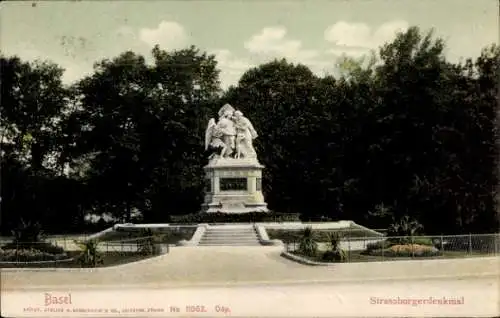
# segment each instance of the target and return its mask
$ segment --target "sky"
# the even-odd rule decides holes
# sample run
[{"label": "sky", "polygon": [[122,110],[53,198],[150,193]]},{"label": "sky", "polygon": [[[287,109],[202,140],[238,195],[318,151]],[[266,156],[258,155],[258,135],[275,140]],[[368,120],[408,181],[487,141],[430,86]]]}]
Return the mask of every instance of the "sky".
[{"label": "sky", "polygon": [[158,43],[162,49],[169,50],[181,49],[193,45],[216,56],[221,73],[220,77],[223,88],[236,83],[242,74],[250,68],[276,58],[285,58],[291,62],[305,64],[319,76],[333,72],[339,57],[343,55],[358,57],[393,39],[397,32],[405,31],[409,26],[419,26],[424,32],[434,28],[435,34],[446,41],[446,58],[455,62],[463,58],[476,58],[484,47],[499,42],[499,13],[497,0],[291,0],[241,0],[123,1],[10,1],[0,3],[0,50],[7,55],[16,55],[26,60],[50,60],[65,68],[64,82],[71,83],[91,73],[94,63],[105,58],[112,58],[127,50],[142,54],[149,59],[152,47]]}]

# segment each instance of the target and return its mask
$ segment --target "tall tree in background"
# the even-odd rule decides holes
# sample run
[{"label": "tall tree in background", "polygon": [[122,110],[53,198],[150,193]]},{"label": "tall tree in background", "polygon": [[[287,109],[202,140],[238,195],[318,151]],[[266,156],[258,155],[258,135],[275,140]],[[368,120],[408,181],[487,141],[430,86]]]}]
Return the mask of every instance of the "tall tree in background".
[{"label": "tall tree in background", "polygon": [[209,55],[192,46],[186,49],[169,52],[165,51],[156,46],[153,50],[154,63],[152,79],[155,87],[154,92],[157,109],[156,116],[161,124],[159,145],[149,144],[151,150],[158,148],[161,152],[155,164],[151,162],[152,181],[145,191],[146,199],[151,208],[148,217],[152,221],[163,220],[170,214],[181,214],[197,212],[201,203],[203,193],[204,177],[203,166],[207,163],[204,154],[204,132],[209,118],[218,105],[219,97],[221,92],[217,64],[214,55]]},{"label": "tall tree in background", "polygon": [[95,190],[94,194],[99,210],[107,210],[129,221],[133,210],[141,210],[147,220],[167,220],[169,213],[190,212],[200,199],[202,180],[201,164],[203,159],[201,123],[205,118],[206,109],[219,94],[218,72],[215,67],[216,63],[213,57],[200,52],[194,47],[169,53],[156,47],[153,51],[154,65],[146,65],[144,57],[127,52],[112,60],[105,60],[97,64],[95,73],[77,84],[77,91],[81,98],[81,108],[74,116],[78,118],[80,134],[75,153],[77,157],[92,153],[89,186]]},{"label": "tall tree in background", "polygon": [[251,118],[259,134],[256,148],[260,161],[265,165],[263,191],[270,206],[282,212],[299,212],[308,205],[308,190],[315,191],[306,186],[313,176],[308,174],[313,168],[303,166],[306,157],[310,158],[312,145],[304,146],[304,142],[311,142],[317,145],[311,138],[310,132],[314,129],[311,125],[314,92],[318,78],[304,65],[293,65],[284,60],[276,60],[248,71],[242,76],[237,87],[228,92],[226,99],[244,112],[247,117]]},{"label": "tall tree in background", "polygon": [[[0,111],[2,115],[0,121],[2,156],[2,225],[11,226],[21,218],[42,220],[53,208],[52,196],[45,184],[60,174],[60,170],[54,157],[59,147],[57,143],[58,125],[66,106],[68,94],[61,81],[63,70],[53,63],[36,61],[32,63],[23,62],[17,57],[8,57],[0,56],[1,76],[1,96]],[[14,210],[16,213],[6,213]]]}]

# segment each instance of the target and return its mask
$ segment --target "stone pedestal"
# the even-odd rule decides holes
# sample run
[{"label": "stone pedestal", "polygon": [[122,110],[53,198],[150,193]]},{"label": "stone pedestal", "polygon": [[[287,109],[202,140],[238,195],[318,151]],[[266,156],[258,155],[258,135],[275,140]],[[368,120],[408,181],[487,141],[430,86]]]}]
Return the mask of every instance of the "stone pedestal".
[{"label": "stone pedestal", "polygon": [[255,158],[241,159],[223,158],[225,159],[213,159],[205,168],[205,198],[202,207],[202,212],[211,213],[219,212],[228,213],[269,212],[262,193],[262,171],[264,167]]}]

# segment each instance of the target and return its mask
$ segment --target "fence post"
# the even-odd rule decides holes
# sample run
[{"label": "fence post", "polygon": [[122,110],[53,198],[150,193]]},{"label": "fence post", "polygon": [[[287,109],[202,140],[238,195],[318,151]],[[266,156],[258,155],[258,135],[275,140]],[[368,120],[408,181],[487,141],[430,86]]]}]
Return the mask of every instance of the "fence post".
[{"label": "fence post", "polygon": [[443,242],[444,238],[442,234],[441,233],[440,242],[440,248],[441,252],[444,252],[444,240]]},{"label": "fence post", "polygon": [[472,253],[472,235],[473,234],[469,233],[469,242],[468,246],[469,244],[469,248],[468,250],[470,256]]},{"label": "fence post", "polygon": [[351,238],[351,236],[349,233],[348,242],[348,257],[347,261],[350,262],[351,258],[351,246],[350,242]]},{"label": "fence post", "polygon": [[382,258],[382,261],[384,261],[384,253],[386,244],[385,244],[388,239],[388,238],[387,236],[383,242],[381,250],[382,250],[382,256],[381,254]]},{"label": "fence post", "polygon": [[415,252],[414,254],[415,250],[414,241],[414,237],[411,233],[410,237],[410,241],[412,256],[412,258],[415,258]]},{"label": "fence post", "polygon": [[499,253],[498,248],[498,242],[500,239],[500,233],[495,233],[494,236],[494,255],[497,255]]}]

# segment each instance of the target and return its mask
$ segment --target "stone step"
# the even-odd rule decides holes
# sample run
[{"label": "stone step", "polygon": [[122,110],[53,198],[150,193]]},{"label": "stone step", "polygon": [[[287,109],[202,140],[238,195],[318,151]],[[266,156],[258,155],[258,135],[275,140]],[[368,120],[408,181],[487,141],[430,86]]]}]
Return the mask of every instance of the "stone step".
[{"label": "stone step", "polygon": [[253,227],[246,227],[244,228],[210,228],[206,230],[200,241],[198,245],[201,246],[257,246],[261,245],[259,241],[257,233]]},{"label": "stone step", "polygon": [[257,237],[257,234],[243,234],[225,235],[214,234],[212,235],[204,235],[204,237],[224,237],[228,239],[242,237]]},{"label": "stone step", "polygon": [[200,242],[198,246],[258,246],[262,245],[258,242],[239,242],[221,243],[204,243]]},{"label": "stone step", "polygon": [[250,239],[258,239],[258,237],[256,236],[246,236],[232,237],[214,236],[205,236],[201,238],[204,239],[209,239],[226,240],[233,240]]},{"label": "stone step", "polygon": [[253,240],[258,239],[258,236],[254,235],[252,236],[242,236],[234,237],[216,236],[204,236],[200,239],[209,239],[226,240],[236,240],[255,239]]},{"label": "stone step", "polygon": [[212,237],[204,237],[199,241],[219,241],[223,242],[242,241],[258,241],[258,237],[249,237],[231,238]]},{"label": "stone step", "polygon": [[253,236],[257,236],[257,234],[255,233],[205,233],[204,236],[210,236],[229,237],[238,237]]},{"label": "stone step", "polygon": [[222,230],[208,229],[204,232],[207,233],[252,233],[256,231],[252,229],[246,230]]},{"label": "stone step", "polygon": [[245,238],[234,240],[220,239],[206,238],[199,241],[202,242],[240,242],[256,242],[259,240],[256,238]]}]

